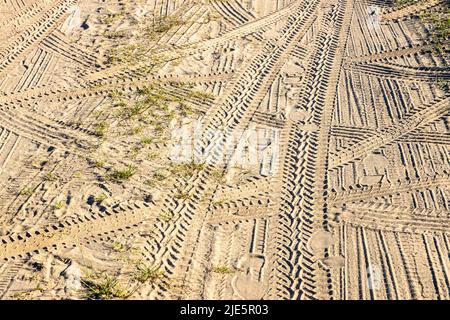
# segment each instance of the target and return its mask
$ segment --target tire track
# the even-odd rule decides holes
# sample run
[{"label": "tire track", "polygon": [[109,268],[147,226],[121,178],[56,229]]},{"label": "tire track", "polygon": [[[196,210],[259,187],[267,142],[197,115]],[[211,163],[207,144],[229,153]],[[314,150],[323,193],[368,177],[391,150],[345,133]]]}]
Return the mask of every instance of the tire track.
[{"label": "tire track", "polygon": [[393,59],[412,55],[422,53],[426,53],[433,52],[435,45],[430,42],[424,42],[423,44],[408,46],[387,50],[383,52],[379,52],[375,53],[358,56],[350,56],[346,57],[346,64],[366,63],[370,63]]},{"label": "tire track", "polygon": [[390,205],[379,203],[349,203],[344,206],[337,208],[341,220],[345,223],[360,227],[377,230],[424,234],[432,232],[450,232],[450,223],[449,212],[443,210],[439,211],[427,209],[414,209],[406,207],[394,205]]},{"label": "tire track", "polygon": [[415,190],[424,190],[433,187],[444,187],[448,185],[450,180],[449,176],[437,177],[412,180],[400,181],[399,182],[386,185],[376,186],[371,186],[365,189],[355,189],[337,193],[330,193],[329,200],[334,206],[337,203],[348,203],[360,200],[366,200],[386,196],[391,194],[411,192]]},{"label": "tire track", "polygon": [[[297,42],[305,33],[312,22],[317,2],[303,3],[304,9],[293,13],[286,22],[286,26],[280,36],[286,40],[281,46],[268,42],[237,78],[226,95],[222,102],[218,102],[215,108],[210,109],[207,115],[200,144],[204,148],[206,156],[205,161],[210,167],[221,166],[221,158],[220,154],[223,149],[226,138],[230,136],[240,128],[246,128],[249,122],[250,116],[256,109],[265,92],[272,82]],[[176,240],[169,247],[153,245],[157,250],[150,258],[161,262],[168,273],[186,274],[190,267],[190,257],[195,249],[195,244],[188,250],[183,249],[188,238],[193,237],[193,243],[197,243],[196,239],[205,221],[205,213],[201,214],[199,212],[207,212],[206,208],[200,204],[201,199],[208,199],[211,195],[211,189],[205,186],[216,184],[211,181],[211,170],[207,169],[192,177],[188,184],[180,187],[181,191],[190,194],[190,200],[175,200],[177,191],[167,196],[164,202],[167,204],[163,213],[173,217],[171,223],[163,224],[158,227],[165,238],[171,238]],[[222,127],[224,137],[209,137],[204,133]],[[157,297],[168,295],[164,290],[153,294]],[[182,258],[180,252],[186,252]],[[242,86],[248,89],[241,91]]]},{"label": "tire track", "polygon": [[318,132],[308,133],[303,132],[296,123],[291,123],[289,127],[289,143],[287,147],[288,152],[284,156],[283,181],[284,187],[277,228],[277,253],[272,259],[276,259],[278,266],[272,280],[276,283],[272,296],[278,299],[327,299],[334,295],[325,283],[328,278],[320,276],[314,264],[314,254],[308,246],[309,239],[314,231],[326,228],[326,204],[323,199],[323,193],[327,188],[326,181],[328,142],[332,111],[335,100],[335,95],[348,34],[348,30],[353,12],[353,1],[339,1],[330,6],[328,11],[323,10],[324,19],[316,40],[315,49],[311,59],[305,84],[302,104],[313,114],[312,119],[318,127]]},{"label": "tire track", "polygon": [[33,45],[41,41],[47,36],[62,22],[69,7],[74,4],[77,0],[62,0],[58,2],[50,9],[37,21],[31,25],[23,32],[19,35],[11,39],[7,45],[2,49],[0,51],[0,74],[6,72],[11,63],[19,59],[27,54],[33,49]]},{"label": "tire track", "polygon": [[384,63],[354,63],[345,67],[347,70],[355,72],[360,72],[364,74],[379,77],[407,81],[420,81],[435,82],[439,80],[447,81],[450,80],[450,67],[442,67],[424,68],[426,67],[416,68]]},{"label": "tire track", "polygon": [[[426,132],[418,130],[417,132],[414,131],[401,137],[396,140],[397,142],[412,143],[420,143],[435,144],[450,145],[450,134],[446,133],[432,132]],[[359,142],[373,136],[376,136],[380,134],[378,130],[369,129],[364,127],[333,126],[331,130],[331,134],[336,137],[341,138],[349,139],[354,141]]]},{"label": "tire track", "polygon": [[347,149],[342,150],[339,155],[330,160],[330,168],[335,168],[343,166],[360,158],[372,151],[380,148],[388,144],[392,143],[406,135],[434,121],[447,114],[450,109],[450,97],[442,97],[437,99],[434,103],[428,106],[423,106],[417,111],[405,117],[395,124],[387,127],[381,130],[379,135],[370,137],[367,139],[362,141]]},{"label": "tire track", "polygon": [[50,225],[44,228],[19,234],[14,234],[6,236],[0,238],[0,259],[6,261],[17,258],[24,258],[29,254],[35,253],[52,247],[74,245],[80,240],[104,234],[125,231],[138,225],[149,219],[156,219],[159,217],[154,213],[159,211],[154,205],[145,203],[139,204],[135,203],[131,205],[115,208],[103,212],[82,217],[72,218],[59,223]]}]

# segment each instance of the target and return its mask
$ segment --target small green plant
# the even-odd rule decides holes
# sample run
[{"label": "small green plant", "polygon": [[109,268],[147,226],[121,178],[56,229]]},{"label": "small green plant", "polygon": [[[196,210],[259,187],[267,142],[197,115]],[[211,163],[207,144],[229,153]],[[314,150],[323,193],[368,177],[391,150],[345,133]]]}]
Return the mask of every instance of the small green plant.
[{"label": "small green plant", "polygon": [[65,205],[63,201],[59,201],[55,203],[54,208],[58,210],[64,208]]},{"label": "small green plant", "polygon": [[161,213],[159,217],[161,217],[159,218],[165,222],[168,222],[172,220],[173,216],[173,215],[165,213]]},{"label": "small green plant", "polygon": [[197,163],[193,161],[188,163],[173,164],[170,170],[173,174],[176,174],[184,178],[189,178],[195,172],[204,170],[206,168],[206,164],[204,163]]},{"label": "small green plant", "polygon": [[164,33],[170,30],[171,28],[182,25],[186,22],[182,20],[182,19],[176,16],[163,16],[154,19],[152,25],[148,26],[144,29],[143,36],[148,39],[154,39],[156,38],[163,33]]},{"label": "small green plant", "polygon": [[108,93],[108,98],[113,99],[119,99],[123,97],[124,96],[124,92],[123,91],[118,89],[115,89]]},{"label": "small green plant", "polygon": [[394,0],[394,2],[395,6],[399,7],[401,6],[405,6],[413,3],[417,1],[415,0]]},{"label": "small green plant", "polygon": [[23,291],[21,292],[17,292],[12,295],[11,298],[18,300],[27,300],[31,294],[31,292],[29,291]]},{"label": "small green plant", "polygon": [[217,169],[213,169],[210,174],[213,179],[214,179],[216,183],[222,183],[224,179],[224,175],[223,171]]},{"label": "small green plant", "polygon": [[103,193],[97,196],[95,196],[94,201],[99,204],[100,203],[101,203],[108,198],[106,194]]},{"label": "small green plant", "polygon": [[140,141],[141,144],[146,145],[150,144],[154,142],[154,139],[151,137],[142,137]]},{"label": "small green plant", "polygon": [[211,270],[215,273],[224,274],[230,274],[235,272],[235,270],[226,266],[216,266],[218,267],[215,267]]},{"label": "small green plant", "polygon": [[124,169],[114,169],[111,175],[112,180],[116,182],[122,182],[127,180],[131,178],[135,173],[136,172],[134,168],[130,166]]},{"label": "small green plant", "polygon": [[184,103],[180,103],[179,107],[178,108],[179,112],[182,117],[186,117],[191,116],[196,113],[195,112],[192,107],[189,106]]},{"label": "small green plant", "polygon": [[146,49],[143,45],[139,44],[129,44],[115,48],[110,49],[106,54],[107,55],[107,59],[106,63],[108,64],[125,63],[129,63],[136,62],[144,56]]},{"label": "small green plant", "polygon": [[120,110],[119,115],[121,119],[125,120],[129,120],[134,118],[144,113],[148,110],[149,106],[143,102],[138,101],[140,102],[137,102],[131,106],[124,107]]},{"label": "small green plant", "polygon": [[49,172],[50,173],[46,173],[43,178],[45,180],[43,181],[48,181],[50,182],[58,180],[58,178],[56,174]]},{"label": "small green plant", "polygon": [[106,164],[107,163],[103,160],[95,160],[94,162],[94,166],[97,168],[102,169],[100,168],[104,168],[104,167]]},{"label": "small green plant", "polygon": [[34,193],[34,190],[32,188],[28,187],[27,187],[23,189],[19,192],[19,195],[23,195],[30,196]]},{"label": "small green plant", "polygon": [[144,184],[147,186],[153,188],[151,187],[155,187],[156,183],[154,180],[148,179],[144,181]]},{"label": "small green plant", "polygon": [[123,299],[128,297],[128,295],[121,287],[117,278],[112,276],[104,275],[99,279],[95,280],[82,280],[81,282],[85,290],[85,298],[89,300],[109,300],[117,298],[119,299]]},{"label": "small green plant", "polygon": [[175,195],[176,200],[177,199],[182,200],[189,200],[193,197],[188,193],[184,192],[181,192]]},{"label": "small green plant", "polygon": [[434,80],[435,83],[442,88],[446,87],[449,83],[450,82],[446,79],[441,77],[437,77],[437,75]]},{"label": "small green plant", "polygon": [[222,199],[220,200],[215,200],[210,203],[214,206],[219,206],[223,204],[224,202],[224,200]]},{"label": "small green plant", "polygon": [[104,34],[104,35],[107,39],[114,40],[120,39],[126,37],[126,35],[127,35],[125,31],[106,31]]},{"label": "small green plant", "polygon": [[116,242],[118,241],[114,242],[111,246],[111,248],[114,250],[112,251],[120,252],[124,252],[125,250],[125,245],[120,242]]},{"label": "small green plant", "polygon": [[163,276],[163,272],[157,267],[145,265],[141,263],[136,266],[136,269],[134,273],[134,279],[140,283],[146,283],[148,282],[153,283],[157,280],[162,278]]},{"label": "small green plant", "polygon": [[167,179],[169,177],[163,173],[159,171],[156,172],[155,171],[150,179],[146,180],[145,184],[151,187],[153,187],[159,182],[161,182]]},{"label": "small green plant", "polygon": [[45,289],[42,285],[40,281],[39,280],[36,284],[35,288],[33,289],[36,291],[40,291],[41,293],[45,291]]},{"label": "small green plant", "polygon": [[189,92],[188,97],[192,98],[196,98],[201,100],[204,101],[211,99],[214,99],[214,95],[210,93],[201,91],[193,90]]},{"label": "small green plant", "polygon": [[104,137],[106,134],[109,128],[109,124],[107,122],[103,121],[101,122],[96,124],[94,133],[99,137]]},{"label": "small green plant", "polygon": [[108,24],[108,25],[113,23],[124,16],[124,12],[117,12],[119,13],[114,13],[108,14],[100,19],[100,23],[104,24]]},{"label": "small green plant", "polygon": [[155,151],[151,151],[153,152],[149,152],[147,156],[148,160],[153,160],[158,158],[159,157],[159,153]]},{"label": "small green plant", "polygon": [[137,126],[132,128],[131,128],[129,132],[129,135],[133,136],[134,135],[141,133],[144,127],[140,125]]},{"label": "small green plant", "polygon": [[161,172],[155,172],[153,175],[153,179],[156,179],[154,180],[161,182],[159,181],[163,181],[168,178],[166,175]]}]

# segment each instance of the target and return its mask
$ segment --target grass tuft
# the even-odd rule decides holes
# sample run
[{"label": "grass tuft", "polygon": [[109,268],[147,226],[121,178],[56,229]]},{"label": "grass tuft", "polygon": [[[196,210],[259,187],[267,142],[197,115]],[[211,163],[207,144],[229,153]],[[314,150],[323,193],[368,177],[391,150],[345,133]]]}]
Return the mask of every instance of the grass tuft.
[{"label": "grass tuft", "polygon": [[100,279],[95,281],[93,280],[82,280],[82,284],[85,289],[86,293],[85,298],[89,300],[109,300],[117,298],[122,299],[127,298],[128,294],[122,289],[117,278],[112,276],[105,275]]},{"label": "grass tuft", "polygon": [[226,266],[216,266],[218,267],[215,267],[211,270],[215,273],[224,274],[230,274],[235,272],[235,270]]},{"label": "grass tuft", "polygon": [[148,266],[141,263],[136,266],[136,269],[134,275],[134,279],[141,283],[146,283],[148,282],[153,283],[157,280],[162,278],[163,276],[163,272],[158,267]]},{"label": "grass tuft", "polygon": [[58,178],[56,174],[49,172],[50,173],[46,173],[43,178],[45,182],[46,181],[52,182],[58,180]]},{"label": "grass tuft", "polygon": [[114,169],[112,173],[111,174],[111,179],[116,182],[122,182],[128,180],[134,175],[136,171],[133,167],[130,166],[124,169]]},{"label": "grass tuft", "polygon": [[28,187],[24,188],[19,192],[19,195],[23,195],[30,196],[34,193],[34,190],[32,188]]}]

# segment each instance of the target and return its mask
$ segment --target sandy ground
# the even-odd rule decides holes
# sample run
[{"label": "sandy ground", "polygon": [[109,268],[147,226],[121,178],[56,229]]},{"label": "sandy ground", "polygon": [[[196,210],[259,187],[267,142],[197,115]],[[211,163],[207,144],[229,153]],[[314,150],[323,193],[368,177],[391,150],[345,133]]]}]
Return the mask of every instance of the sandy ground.
[{"label": "sandy ground", "polygon": [[413,16],[425,11],[438,10],[445,1],[420,1],[395,8],[389,0],[135,0],[131,1],[45,0],[3,0],[0,5],[0,298],[7,299],[450,299],[450,196],[449,60],[445,53],[437,53],[428,39],[430,26]]}]

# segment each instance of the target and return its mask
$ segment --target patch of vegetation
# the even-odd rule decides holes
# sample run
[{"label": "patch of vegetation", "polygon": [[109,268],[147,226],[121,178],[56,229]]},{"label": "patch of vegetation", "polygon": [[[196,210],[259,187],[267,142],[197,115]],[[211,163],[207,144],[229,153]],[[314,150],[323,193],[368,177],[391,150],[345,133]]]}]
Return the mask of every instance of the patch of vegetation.
[{"label": "patch of vegetation", "polygon": [[138,282],[142,284],[148,282],[153,283],[157,280],[162,278],[163,277],[163,273],[160,269],[159,267],[150,266],[144,265],[146,264],[139,263],[136,267],[136,269],[134,275],[134,279],[138,281]]},{"label": "patch of vegetation", "polygon": [[167,176],[160,172],[155,172],[152,177],[157,181],[162,181],[168,178],[167,177]]},{"label": "patch of vegetation", "polygon": [[210,176],[214,179],[216,183],[222,183],[224,179],[224,172],[218,169],[213,169],[210,174]]},{"label": "patch of vegetation", "polygon": [[409,5],[415,3],[413,2],[417,2],[417,0],[394,0],[394,5],[398,7]]},{"label": "patch of vegetation", "polygon": [[17,292],[12,295],[11,298],[18,300],[27,300],[31,294],[31,292],[29,291],[23,291],[21,292]]},{"label": "patch of vegetation", "polygon": [[50,173],[46,173],[43,177],[44,181],[48,181],[51,182],[56,181],[58,180],[58,176],[56,174],[49,172]]},{"label": "patch of vegetation", "polygon": [[54,208],[58,210],[64,208],[65,205],[63,201],[59,201],[55,203]]},{"label": "patch of vegetation", "polygon": [[105,31],[104,35],[107,39],[114,40],[120,39],[126,37],[127,35],[128,34],[124,31]]},{"label": "patch of vegetation", "polygon": [[235,270],[226,266],[216,266],[218,267],[215,267],[211,270],[215,273],[224,274],[230,274],[235,272]]},{"label": "patch of vegetation", "polygon": [[206,168],[206,164],[204,163],[197,163],[193,161],[192,162],[186,163],[173,164],[171,168],[170,169],[171,173],[180,176],[184,178],[188,178],[194,174],[196,172],[204,170]]},{"label": "patch of vegetation", "polygon": [[199,99],[205,101],[210,99],[214,99],[216,97],[212,94],[207,92],[195,90],[193,90],[189,92],[188,97],[193,98]]},{"label": "patch of vegetation", "polygon": [[180,114],[182,117],[186,117],[194,114],[194,113],[193,109],[184,103],[180,103],[178,110]]},{"label": "patch of vegetation", "polygon": [[[132,268],[130,273],[125,273],[125,277],[120,280],[115,276],[110,275],[105,272],[95,273],[95,272],[87,276],[81,281],[83,288],[84,298],[91,300],[127,299],[131,296],[145,284],[157,284],[167,285],[164,273],[160,268],[152,265],[147,265],[141,260],[125,259],[124,261]],[[120,242],[114,242],[112,248],[115,252],[126,252],[129,254],[140,254],[140,252],[135,252],[133,248],[128,248]]]},{"label": "patch of vegetation", "polygon": [[174,196],[176,198],[174,199],[183,200],[190,200],[192,197],[193,196],[186,192],[181,192],[179,193]]},{"label": "patch of vegetation", "polygon": [[173,215],[165,213],[161,213],[159,217],[161,217],[159,218],[165,222],[168,222],[172,220],[173,219]]},{"label": "patch of vegetation", "polygon": [[168,122],[175,118],[177,113],[171,105],[177,100],[159,85],[155,83],[143,88],[138,89],[132,98],[132,102],[128,103],[123,102],[120,98],[112,98],[113,105],[111,109],[114,110],[114,116],[120,126],[118,129],[125,130],[131,135],[137,134],[146,129],[146,132],[153,130],[151,138],[147,136],[141,139],[141,144],[149,144],[155,142],[157,138],[161,142],[168,138],[167,136]]},{"label": "patch of vegetation", "polygon": [[107,59],[106,63],[111,65],[112,64],[135,63],[139,61],[143,58],[147,51],[146,47],[141,44],[126,44],[113,48],[109,49],[106,53]]},{"label": "patch of vegetation", "polygon": [[141,144],[145,145],[152,144],[154,142],[154,138],[150,137],[142,137],[140,141]]},{"label": "patch of vegetation", "polygon": [[114,242],[111,246],[112,250],[116,252],[124,252],[125,250],[125,245],[120,242],[116,242],[118,241]]},{"label": "patch of vegetation", "polygon": [[105,121],[104,121],[97,123],[94,130],[95,134],[99,137],[104,137],[106,134],[109,128],[109,124]]},{"label": "patch of vegetation", "polygon": [[446,78],[436,77],[435,79],[435,83],[442,89],[448,88],[449,84],[449,80],[445,79]]},{"label": "patch of vegetation", "polygon": [[418,16],[422,21],[430,26],[431,38],[434,44],[434,48],[437,53],[442,53],[444,50],[444,46],[448,41],[450,37],[450,2],[447,2],[442,10],[438,11],[430,12],[424,12]]},{"label": "patch of vegetation", "polygon": [[161,34],[165,33],[171,29],[175,27],[180,26],[186,23],[183,19],[175,15],[167,16],[157,17],[153,19],[152,24],[145,27],[142,34],[143,38],[150,39],[154,39],[158,38]]},{"label": "patch of vegetation", "polygon": [[212,206],[219,206],[221,205],[226,201],[222,199],[220,200],[215,200],[211,202]]},{"label": "patch of vegetation", "polygon": [[100,19],[100,23],[104,24],[108,24],[109,25],[124,17],[124,12],[119,12],[115,13],[112,13],[108,14]]},{"label": "patch of vegetation", "polygon": [[113,181],[117,182],[121,182],[125,181],[129,179],[134,175],[136,171],[133,167],[130,166],[124,169],[114,169],[110,176]]},{"label": "patch of vegetation", "polygon": [[112,91],[108,93],[107,97],[111,99],[118,99],[123,98],[123,97],[125,93],[121,90],[119,89],[116,89],[112,90]]},{"label": "patch of vegetation", "polygon": [[106,163],[104,160],[96,160],[95,159],[94,164],[95,167],[100,169],[105,167]]},{"label": "patch of vegetation", "polygon": [[156,186],[158,183],[163,181],[167,179],[169,177],[167,176],[161,172],[157,171],[158,172],[154,172],[150,179],[149,179],[144,182],[147,186],[152,187]]},{"label": "patch of vegetation", "polygon": [[155,151],[151,151],[153,152],[149,152],[147,156],[148,160],[153,160],[159,157],[159,153]]},{"label": "patch of vegetation", "polygon": [[19,192],[19,195],[23,195],[30,196],[34,193],[34,190],[32,188],[28,187],[24,188]]},{"label": "patch of vegetation", "polygon": [[119,113],[119,117],[124,120],[129,120],[137,117],[138,116],[142,115],[149,109],[150,105],[146,104],[145,101],[139,101],[130,106],[126,105],[121,108]]},{"label": "patch of vegetation", "polygon": [[101,279],[91,280],[93,279],[80,281],[85,289],[85,298],[89,300],[109,300],[117,298],[120,299],[125,299],[130,295],[119,285],[119,280],[115,277],[107,275],[102,275]]},{"label": "patch of vegetation", "polygon": [[102,203],[102,202],[108,198],[109,197],[105,194],[103,193],[97,196],[95,196],[94,201],[95,202],[98,204]]}]

